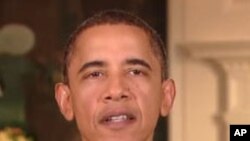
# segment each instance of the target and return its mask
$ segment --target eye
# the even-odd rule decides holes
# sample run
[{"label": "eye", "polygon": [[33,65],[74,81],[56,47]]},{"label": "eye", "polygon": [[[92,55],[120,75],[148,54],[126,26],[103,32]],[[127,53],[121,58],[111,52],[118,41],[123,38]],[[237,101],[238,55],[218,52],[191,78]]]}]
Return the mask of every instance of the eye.
[{"label": "eye", "polygon": [[137,76],[135,75],[143,75],[144,74],[141,70],[135,69],[132,70],[131,71],[130,69],[129,74]]},{"label": "eye", "polygon": [[86,76],[88,77],[86,78],[95,78],[102,77],[104,74],[101,72],[95,71],[97,72],[92,72]]}]

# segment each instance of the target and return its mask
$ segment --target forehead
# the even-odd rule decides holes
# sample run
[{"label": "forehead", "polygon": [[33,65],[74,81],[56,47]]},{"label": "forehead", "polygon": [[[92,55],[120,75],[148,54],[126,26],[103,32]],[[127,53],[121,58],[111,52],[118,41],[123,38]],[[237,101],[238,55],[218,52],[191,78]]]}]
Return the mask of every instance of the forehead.
[{"label": "forehead", "polygon": [[89,52],[93,49],[104,49],[112,48],[112,47],[119,50],[125,49],[142,50],[152,53],[152,49],[149,35],[141,28],[140,28],[136,26],[121,24],[106,24],[102,25],[97,25],[86,29],[78,35],[74,45],[76,51],[74,52],[79,52],[80,50],[84,50],[85,54]]},{"label": "forehead", "polygon": [[136,26],[127,25],[123,24],[116,24],[114,25],[106,24],[104,25],[100,25],[94,26],[84,30],[83,32],[79,34],[74,44],[74,50],[72,54],[71,61],[75,62],[77,60],[84,60],[84,61],[96,59],[106,59],[110,58],[110,59],[114,58],[124,60],[124,57],[141,57],[142,59],[146,59],[155,60],[156,57],[152,50],[152,49],[148,34],[142,29]]},{"label": "forehead", "polygon": [[[111,37],[106,35],[110,35],[112,36],[125,35],[129,35],[129,34],[134,36],[140,36],[149,42],[150,42],[150,37],[144,29],[140,27],[133,25],[129,25],[124,23],[112,24],[107,23],[105,24],[95,25],[87,28],[80,32],[76,39],[75,43],[78,43],[79,41],[80,40],[89,39],[84,41],[88,41],[90,38],[92,39],[96,37],[100,37],[98,36],[99,34],[102,38],[106,38]],[[105,36],[101,36],[103,35],[105,35]],[[114,38],[113,36],[112,38]]]}]

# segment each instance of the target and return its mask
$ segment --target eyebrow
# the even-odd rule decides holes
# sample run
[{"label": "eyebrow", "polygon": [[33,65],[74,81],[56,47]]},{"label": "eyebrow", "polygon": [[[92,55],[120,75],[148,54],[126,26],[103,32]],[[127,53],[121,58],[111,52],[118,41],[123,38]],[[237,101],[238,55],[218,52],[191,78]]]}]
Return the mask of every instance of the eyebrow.
[{"label": "eyebrow", "polygon": [[140,65],[145,67],[149,69],[150,70],[152,70],[151,66],[149,65],[150,64],[145,61],[141,59],[135,58],[130,58],[132,59],[127,59],[126,62],[126,64],[131,65]]},{"label": "eyebrow", "polygon": [[[106,64],[104,61],[94,60],[96,61],[91,61],[86,63],[82,65],[78,72],[79,73],[80,73],[89,68],[94,67],[102,67],[107,66],[107,62]],[[132,59],[127,59],[125,62],[125,64],[130,65],[140,65],[145,67],[149,69],[150,70],[152,70],[151,66],[145,61],[141,59],[135,58],[130,58]]]},{"label": "eyebrow", "polygon": [[93,61],[91,61],[86,63],[82,65],[78,72],[79,73],[80,73],[87,69],[91,67],[103,67],[107,65],[105,62],[97,60]]}]

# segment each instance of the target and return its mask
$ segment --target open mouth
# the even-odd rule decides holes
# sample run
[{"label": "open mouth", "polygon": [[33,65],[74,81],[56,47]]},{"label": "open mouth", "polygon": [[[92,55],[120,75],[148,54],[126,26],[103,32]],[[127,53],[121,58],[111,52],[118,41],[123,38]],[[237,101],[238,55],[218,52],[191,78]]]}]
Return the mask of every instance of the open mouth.
[{"label": "open mouth", "polygon": [[127,121],[131,121],[135,119],[135,117],[133,115],[129,114],[120,114],[116,115],[110,115],[103,118],[102,122],[110,123],[108,122],[112,123],[111,122],[115,123]]},{"label": "open mouth", "polygon": [[104,114],[100,120],[100,124],[111,129],[121,129],[128,126],[132,124],[136,121],[136,117],[135,114],[131,113],[127,111],[128,112],[111,112]]}]

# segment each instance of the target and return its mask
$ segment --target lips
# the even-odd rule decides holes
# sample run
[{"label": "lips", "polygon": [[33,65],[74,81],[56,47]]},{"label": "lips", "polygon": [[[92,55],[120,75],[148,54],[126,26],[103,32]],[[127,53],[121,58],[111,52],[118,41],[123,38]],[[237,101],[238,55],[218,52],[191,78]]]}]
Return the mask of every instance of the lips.
[{"label": "lips", "polygon": [[117,110],[112,110],[107,112],[103,112],[105,113],[101,116],[100,120],[100,124],[106,127],[113,129],[119,129],[124,128],[132,124],[136,121],[136,115],[131,111],[127,110],[123,110],[115,109]]},{"label": "lips", "polygon": [[133,115],[129,114],[118,114],[116,115],[110,115],[103,118],[102,122],[114,122],[115,123],[127,121],[135,119],[135,117]]}]

